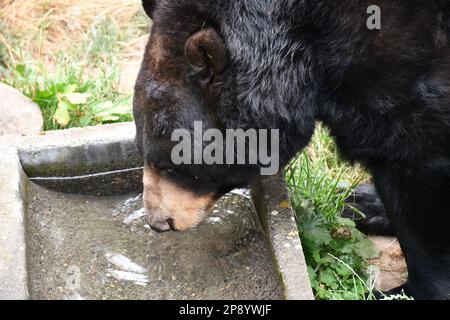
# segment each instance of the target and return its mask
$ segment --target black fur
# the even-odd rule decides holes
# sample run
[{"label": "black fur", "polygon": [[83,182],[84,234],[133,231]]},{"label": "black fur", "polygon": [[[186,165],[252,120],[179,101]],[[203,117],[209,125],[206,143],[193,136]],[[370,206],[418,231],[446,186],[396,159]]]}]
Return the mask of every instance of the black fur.
[{"label": "black fur", "polygon": [[[155,23],[152,35],[165,34],[173,39],[174,64],[190,73],[172,84],[161,84],[148,69],[149,49],[136,88],[135,112],[138,131],[137,142],[148,164],[168,159],[167,143],[171,130],[178,127],[188,127],[193,120],[205,120],[211,128],[279,128],[281,132],[281,159],[283,165],[308,144],[318,120],[330,128],[344,158],[351,162],[359,162],[372,172],[376,189],[383,203],[392,225],[383,231],[395,232],[402,246],[408,264],[409,278],[403,290],[418,299],[450,299],[450,28],[449,1],[435,0],[380,0],[376,3],[382,10],[382,30],[370,30],[366,27],[367,9],[374,1],[358,0],[327,1],[323,0],[159,0],[151,13]],[[226,71],[219,76],[212,77],[208,70],[199,70],[188,65],[182,50],[186,39],[206,25],[213,27],[223,38],[229,59]],[[199,185],[208,185],[207,190],[224,192],[233,186],[249,184],[258,171],[227,168],[190,166],[182,169],[179,175],[185,177],[200,176]],[[366,212],[371,220],[378,211]]]},{"label": "black fur", "polygon": [[374,235],[395,236],[394,230],[388,217],[384,206],[373,185],[362,185],[357,187],[353,194],[346,200],[346,206],[343,213],[344,217],[349,218],[355,221],[358,229],[363,232],[369,235]]}]

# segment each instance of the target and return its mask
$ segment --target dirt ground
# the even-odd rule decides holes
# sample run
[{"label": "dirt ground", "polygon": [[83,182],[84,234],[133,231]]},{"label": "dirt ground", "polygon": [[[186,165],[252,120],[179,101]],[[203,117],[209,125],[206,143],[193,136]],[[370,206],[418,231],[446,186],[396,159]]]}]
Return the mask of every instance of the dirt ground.
[{"label": "dirt ground", "polygon": [[139,71],[143,56],[148,39],[148,35],[146,35],[137,39],[131,43],[124,53],[125,59],[122,64],[121,69],[119,91],[125,93],[132,93],[134,89],[135,82]]}]

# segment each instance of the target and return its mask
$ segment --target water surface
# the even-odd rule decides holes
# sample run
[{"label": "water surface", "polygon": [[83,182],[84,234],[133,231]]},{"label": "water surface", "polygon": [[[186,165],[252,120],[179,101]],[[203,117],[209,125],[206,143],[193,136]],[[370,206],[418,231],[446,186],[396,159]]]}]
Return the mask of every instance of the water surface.
[{"label": "water surface", "polygon": [[282,297],[282,290],[271,257],[271,253],[251,203],[246,194],[230,194],[220,201],[212,214],[196,230],[180,233],[158,234],[150,230],[143,215],[141,194],[110,197],[81,196],[50,191],[31,183],[28,210],[28,257],[30,293],[32,299],[278,299]]}]

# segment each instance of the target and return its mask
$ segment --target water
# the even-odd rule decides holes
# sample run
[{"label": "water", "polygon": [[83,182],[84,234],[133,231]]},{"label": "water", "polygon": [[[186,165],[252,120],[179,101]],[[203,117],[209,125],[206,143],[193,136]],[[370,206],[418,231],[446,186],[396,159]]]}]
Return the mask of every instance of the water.
[{"label": "water", "polygon": [[28,215],[28,257],[30,293],[32,299],[277,299],[282,298],[282,289],[271,256],[271,252],[256,217],[251,201],[242,193],[227,195],[216,207],[211,215],[195,230],[182,233],[157,234],[150,230],[145,220],[141,196],[137,194],[122,196],[105,197],[83,196],[54,192],[30,183]]}]

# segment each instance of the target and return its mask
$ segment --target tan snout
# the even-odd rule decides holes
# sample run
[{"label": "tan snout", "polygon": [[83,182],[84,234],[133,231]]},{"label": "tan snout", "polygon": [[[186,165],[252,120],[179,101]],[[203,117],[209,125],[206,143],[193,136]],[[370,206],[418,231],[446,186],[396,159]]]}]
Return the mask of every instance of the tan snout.
[{"label": "tan snout", "polygon": [[178,186],[160,175],[156,169],[148,167],[144,169],[144,205],[146,212],[147,221],[152,229],[158,232],[163,232],[172,230],[177,231],[184,231],[197,226],[212,208],[215,202],[215,198],[213,194],[209,194],[204,196],[199,196],[190,191]]}]

